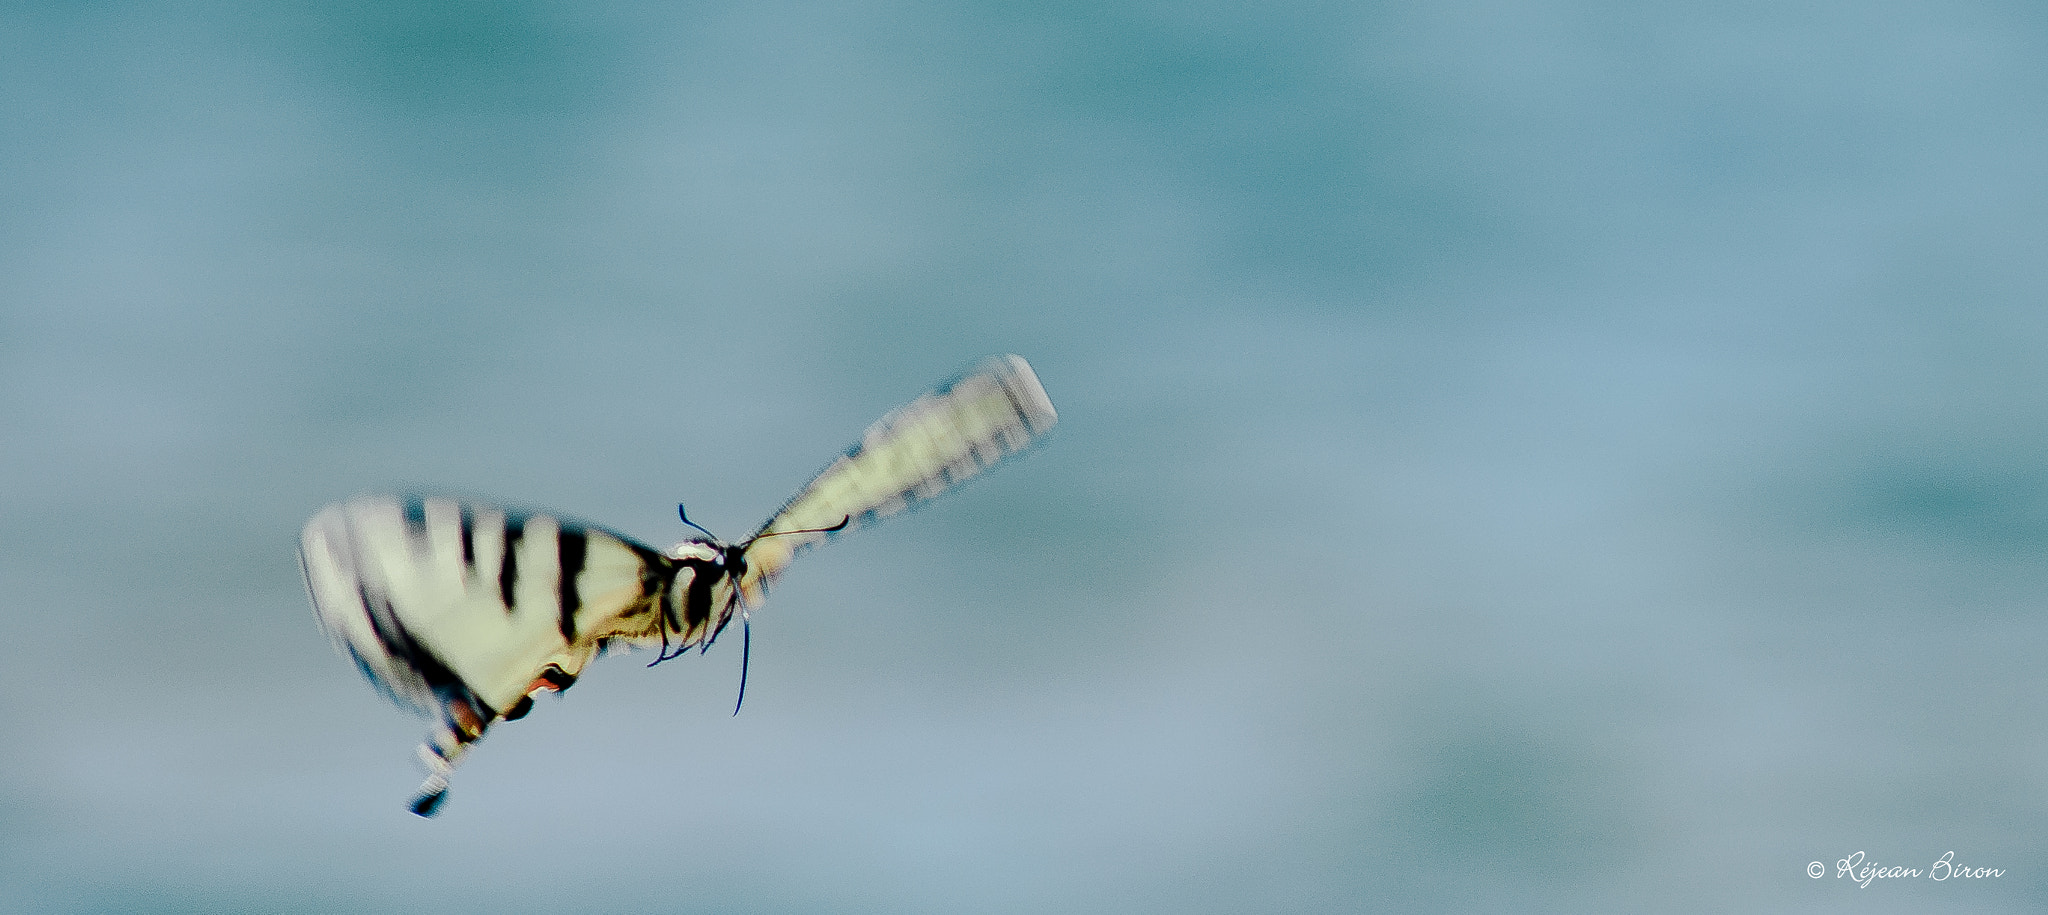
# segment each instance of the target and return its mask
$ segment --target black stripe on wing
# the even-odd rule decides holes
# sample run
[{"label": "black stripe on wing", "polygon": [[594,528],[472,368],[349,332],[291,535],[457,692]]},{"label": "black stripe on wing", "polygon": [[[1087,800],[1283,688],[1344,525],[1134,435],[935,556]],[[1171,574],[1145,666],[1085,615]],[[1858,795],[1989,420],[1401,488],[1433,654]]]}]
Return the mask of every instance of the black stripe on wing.
[{"label": "black stripe on wing", "polygon": [[378,643],[390,658],[417,677],[438,700],[442,711],[458,738],[466,743],[481,735],[482,728],[497,717],[497,712],[479,697],[458,674],[408,630],[387,598],[372,595],[359,581],[358,595]]},{"label": "black stripe on wing", "polygon": [[504,524],[503,549],[499,574],[499,583],[502,602],[508,614],[515,610],[514,594],[518,576],[516,553],[517,547],[524,535],[525,517],[507,513]]},{"label": "black stripe on wing", "polygon": [[587,541],[586,532],[563,523],[558,530],[558,560],[560,573],[558,590],[559,610],[559,628],[565,643],[574,644],[576,637],[575,614],[582,604],[576,581],[585,563]]},{"label": "black stripe on wing", "polygon": [[402,500],[402,516],[408,537],[415,542],[424,540],[427,536],[425,510],[425,500],[418,496],[410,496]]},{"label": "black stripe on wing", "polygon": [[474,573],[475,565],[474,532],[475,520],[473,511],[469,504],[458,502],[459,535],[461,554],[465,578]]}]

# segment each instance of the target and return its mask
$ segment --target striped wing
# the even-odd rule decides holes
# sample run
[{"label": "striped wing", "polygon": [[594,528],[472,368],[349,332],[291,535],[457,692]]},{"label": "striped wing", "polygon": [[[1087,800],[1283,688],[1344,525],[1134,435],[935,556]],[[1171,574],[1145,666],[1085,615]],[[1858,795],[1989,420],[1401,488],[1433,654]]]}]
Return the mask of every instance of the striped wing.
[{"label": "striped wing", "polygon": [[301,553],[306,580],[322,627],[374,683],[395,700],[437,720],[438,727],[424,751],[438,777],[501,715],[523,713],[522,701],[542,683],[564,688],[611,639],[639,642],[658,635],[662,595],[675,570],[668,558],[625,537],[544,514],[524,514],[453,499],[370,496],[328,506],[312,519],[303,531]]},{"label": "striped wing", "polygon": [[814,478],[756,533],[745,554],[748,568],[743,583],[746,600],[759,603],[768,581],[781,572],[799,551],[829,536],[820,532],[761,538],[771,533],[832,527],[850,516],[849,528],[887,517],[938,494],[1021,449],[1056,423],[1056,412],[1030,366],[1018,355],[1001,355],[983,360],[963,375],[885,416],[867,430],[859,442]]}]

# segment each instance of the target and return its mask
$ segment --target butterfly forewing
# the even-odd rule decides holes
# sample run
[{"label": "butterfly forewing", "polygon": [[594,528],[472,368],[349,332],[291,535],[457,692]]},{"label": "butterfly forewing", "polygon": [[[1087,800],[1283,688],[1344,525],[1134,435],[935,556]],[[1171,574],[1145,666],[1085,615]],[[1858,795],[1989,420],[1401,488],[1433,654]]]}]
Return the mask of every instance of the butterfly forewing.
[{"label": "butterfly forewing", "polygon": [[302,560],[317,615],[325,629],[385,693],[443,722],[435,743],[444,750],[472,741],[498,716],[517,704],[552,667],[573,680],[608,638],[642,641],[657,633],[660,596],[670,573],[665,557],[622,536],[544,514],[523,514],[459,500],[372,496],[330,506],[309,522],[302,539]]},{"label": "butterfly forewing", "polygon": [[779,532],[829,528],[850,517],[849,528],[892,515],[938,494],[1026,446],[1055,423],[1058,417],[1032,369],[1020,356],[1004,355],[983,360],[963,375],[891,413],[871,426],[856,445],[822,471],[764,524],[746,550],[748,569],[744,582],[747,599],[759,601],[762,588],[801,550],[825,538],[825,532],[763,537]]}]

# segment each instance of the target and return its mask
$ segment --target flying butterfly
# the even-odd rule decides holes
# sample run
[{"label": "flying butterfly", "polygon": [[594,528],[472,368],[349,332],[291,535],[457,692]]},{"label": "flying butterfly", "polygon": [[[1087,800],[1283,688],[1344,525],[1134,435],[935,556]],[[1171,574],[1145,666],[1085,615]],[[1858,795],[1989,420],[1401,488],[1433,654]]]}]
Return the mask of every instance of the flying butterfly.
[{"label": "flying butterfly", "polygon": [[495,722],[523,718],[539,694],[567,690],[596,656],[617,647],[657,647],[656,663],[707,647],[737,615],[746,630],[749,611],[763,602],[768,586],[800,552],[837,533],[904,511],[1023,448],[1057,421],[1056,412],[1029,365],[1017,355],[995,356],[877,421],[851,449],[818,474],[747,540],[729,545],[678,514],[700,533],[663,553],[619,533],[547,513],[523,512],[455,498],[371,495],[327,506],[310,519],[301,536],[301,563],[318,621],[335,643],[387,697],[432,719],[433,727],[418,753],[430,773],[410,808],[430,817],[444,798],[451,770]]}]

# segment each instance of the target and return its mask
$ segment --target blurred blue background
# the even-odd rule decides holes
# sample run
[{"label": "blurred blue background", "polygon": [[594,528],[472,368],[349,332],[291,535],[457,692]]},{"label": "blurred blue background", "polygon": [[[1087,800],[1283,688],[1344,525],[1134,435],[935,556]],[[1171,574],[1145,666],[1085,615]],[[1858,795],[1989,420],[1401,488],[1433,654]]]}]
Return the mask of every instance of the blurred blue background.
[{"label": "blurred blue background", "polygon": [[[2025,2],[1742,3],[1659,9],[1595,3],[908,3],[7,4],[0,35],[0,908],[34,912],[619,912],[2038,911],[2048,906],[2048,680],[2048,16]],[[427,487],[552,508],[665,545],[683,537],[673,504],[727,537],[742,536],[875,418],[985,353],[1029,357],[1063,416],[1046,445],[927,509],[808,555],[758,616],[747,710],[731,719],[738,645],[649,671],[618,657],[478,748],[436,821],[406,813],[421,725],[384,703],[316,631],[294,560],[298,526],[324,503],[363,491]],[[1834,863],[1860,850],[1878,864],[1927,868],[1946,851],[2001,878],[1849,882]]]}]

